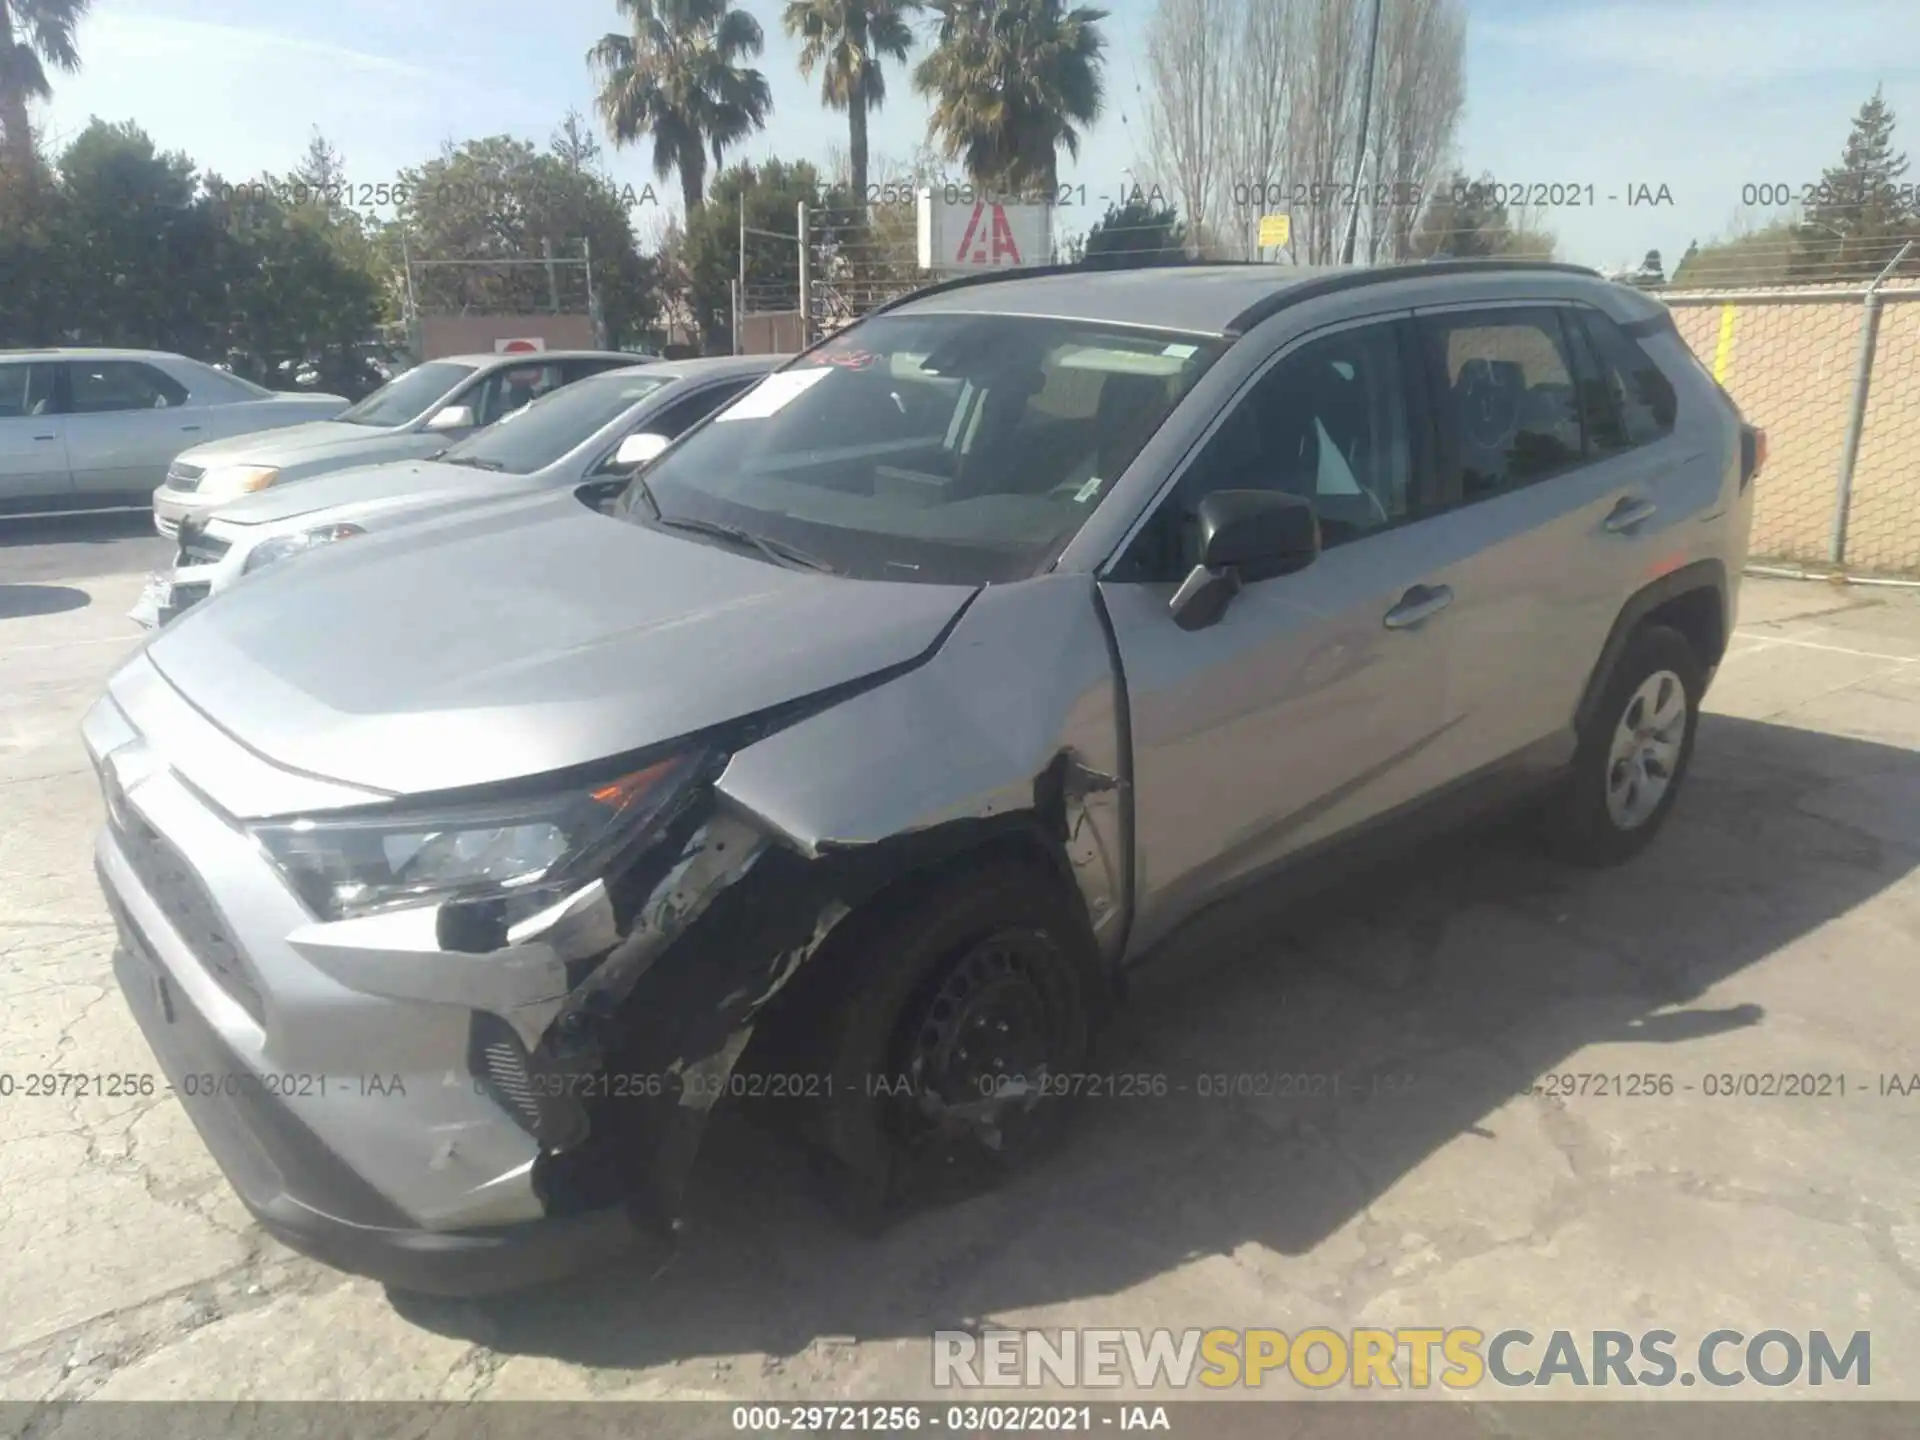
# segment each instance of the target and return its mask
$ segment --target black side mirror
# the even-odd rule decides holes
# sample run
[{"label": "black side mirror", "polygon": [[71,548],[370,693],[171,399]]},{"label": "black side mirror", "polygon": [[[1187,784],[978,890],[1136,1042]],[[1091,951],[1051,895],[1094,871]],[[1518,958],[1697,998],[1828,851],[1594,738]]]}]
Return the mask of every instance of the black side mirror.
[{"label": "black side mirror", "polygon": [[1309,499],[1276,490],[1228,490],[1209,493],[1198,506],[1198,560],[1169,604],[1170,615],[1182,629],[1197,630],[1216,624],[1244,584],[1272,578],[1304,568],[1318,556],[1321,544],[1318,520]]},{"label": "black side mirror", "polygon": [[591,478],[576,488],[576,496],[586,505],[603,513],[611,514],[630,483],[630,475]]}]

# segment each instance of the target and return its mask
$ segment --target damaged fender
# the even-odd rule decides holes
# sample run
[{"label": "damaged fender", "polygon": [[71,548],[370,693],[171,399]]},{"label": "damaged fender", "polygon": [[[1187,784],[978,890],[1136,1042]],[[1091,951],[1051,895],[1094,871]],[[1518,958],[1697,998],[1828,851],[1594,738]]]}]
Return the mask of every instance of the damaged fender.
[{"label": "damaged fender", "polygon": [[721,797],[759,820],[798,854],[817,858],[837,851],[884,846],[974,822],[1031,818],[1060,849],[1103,957],[1112,965],[1123,953],[1131,904],[1130,806],[1125,707],[1118,665],[1091,576],[1062,574],[982,590],[940,650],[924,664],[735,754],[716,785]]}]

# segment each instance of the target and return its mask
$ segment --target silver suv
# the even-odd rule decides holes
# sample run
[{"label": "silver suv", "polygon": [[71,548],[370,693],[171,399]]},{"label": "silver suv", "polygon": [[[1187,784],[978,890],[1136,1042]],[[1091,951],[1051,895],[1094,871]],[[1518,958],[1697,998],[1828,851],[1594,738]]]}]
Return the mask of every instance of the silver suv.
[{"label": "silver suv", "polygon": [[554,1276],[666,1231],[715,1103],[771,1096],[822,1158],[834,1192],[869,1220],[926,1194],[925,1181],[1043,1153],[1124,973],[1196,910],[1236,889],[1488,806],[1530,801],[1559,853],[1590,864],[1625,861],[1657,832],[1686,774],[1699,704],[1729,636],[1763,442],[1685,348],[1658,302],[1571,266],[1449,262],[1322,274],[1257,266],[1047,273],[939,286],[874,314],[798,359],[664,450],[608,508],[563,490],[331,546],[192,610],[121,669],[83,727],[108,803],[97,865],[122,936],[115,963],[127,1000],[207,1143],[261,1223],[292,1246],[406,1289],[474,1293]]}]

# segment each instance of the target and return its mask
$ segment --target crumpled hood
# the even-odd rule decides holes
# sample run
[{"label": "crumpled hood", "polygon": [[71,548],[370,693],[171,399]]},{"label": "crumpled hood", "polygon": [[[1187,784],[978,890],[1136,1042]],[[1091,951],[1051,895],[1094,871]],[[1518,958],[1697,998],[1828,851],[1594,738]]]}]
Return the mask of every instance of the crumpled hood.
[{"label": "crumpled hood", "polygon": [[193,609],[150,642],[146,657],[204,714],[267,759],[310,774],[400,794],[451,789],[555,770],[632,751],[857,679],[925,654],[974,592],[972,588],[860,581],[795,570],[600,515],[565,490],[461,511],[341,542],[266,570]]},{"label": "crumpled hood", "polygon": [[316,420],[215,440],[187,449],[179,458],[204,467],[230,464],[289,465],[317,459],[337,459],[364,450],[371,461],[382,446],[390,450],[396,439],[414,439],[408,433],[332,420]]},{"label": "crumpled hood", "polygon": [[430,508],[446,502],[491,500],[531,488],[527,477],[429,461],[396,461],[332,472],[298,485],[271,487],[220,506],[218,520],[239,525],[271,525],[324,510],[342,512],[327,519],[350,520],[399,509]]}]

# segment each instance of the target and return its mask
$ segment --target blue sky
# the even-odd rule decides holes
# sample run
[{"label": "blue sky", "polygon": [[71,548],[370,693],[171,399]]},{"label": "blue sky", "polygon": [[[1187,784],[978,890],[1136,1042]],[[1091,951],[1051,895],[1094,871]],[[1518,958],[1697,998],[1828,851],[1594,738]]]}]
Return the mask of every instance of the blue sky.
[{"label": "blue sky", "polygon": [[[1811,181],[1837,157],[1852,114],[1878,83],[1903,121],[1898,137],[1920,161],[1920,4],[1904,0],[1468,0],[1467,114],[1457,140],[1462,163],[1506,181],[1594,185],[1600,204],[1551,214],[1563,258],[1599,265],[1633,262],[1654,247],[1672,264],[1687,243],[1766,216],[1741,207],[1743,184]],[[59,140],[94,116],[137,122],[163,145],[231,178],[290,167],[316,124],[343,154],[354,182],[379,183],[436,152],[443,140],[506,132],[543,142],[570,106],[592,115],[586,48],[617,21],[611,0],[545,0],[537,5],[445,0],[333,0],[315,7],[280,0],[97,0],[79,35],[83,73],[56,79],[56,96],[35,118]],[[1109,0],[1108,110],[1061,179],[1088,186],[1089,214],[1065,219],[1069,230],[1099,218],[1095,196],[1116,193],[1137,158],[1144,119],[1142,45],[1153,0]],[[822,160],[845,141],[845,118],[822,110],[778,24],[778,0],[744,0],[768,34],[761,65],[774,89],[774,125],[738,153]],[[924,132],[925,108],[902,73],[874,127],[874,155],[907,158]],[[639,189],[653,178],[645,145],[611,155],[615,176]],[[1642,184],[1671,191],[1672,206],[1627,207],[1626,191]],[[664,219],[666,210],[634,217],[644,235]],[[664,205],[676,204],[673,184],[657,187]]]}]

